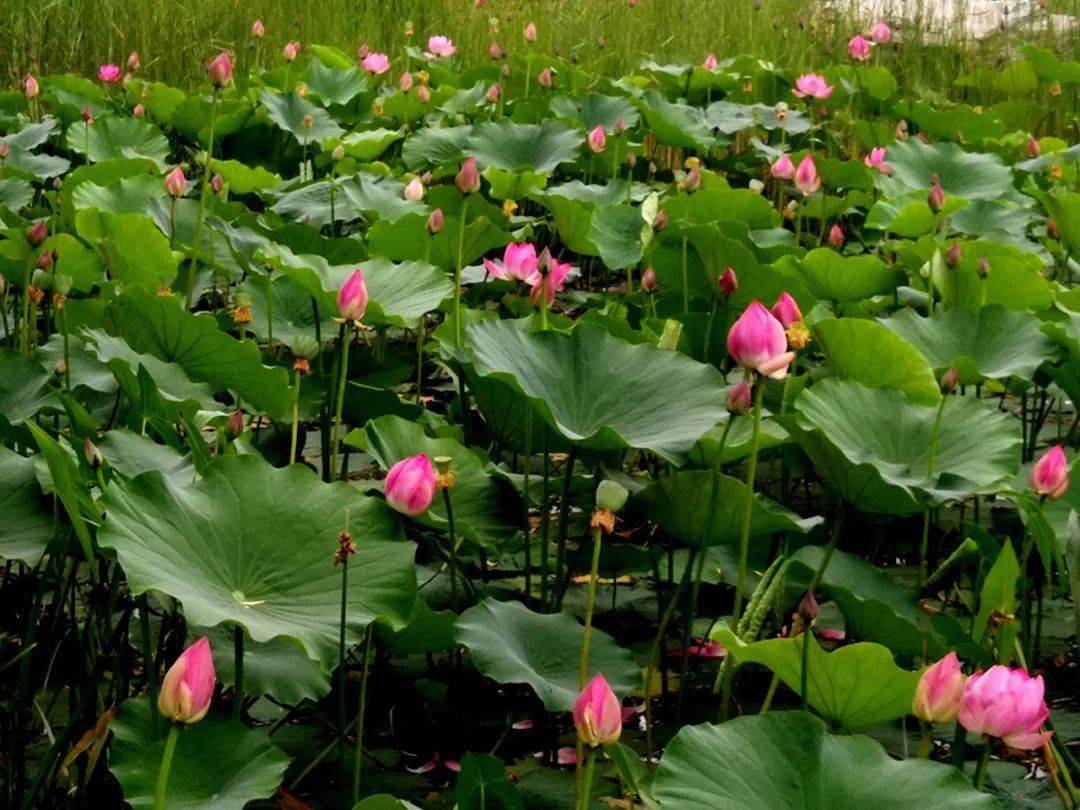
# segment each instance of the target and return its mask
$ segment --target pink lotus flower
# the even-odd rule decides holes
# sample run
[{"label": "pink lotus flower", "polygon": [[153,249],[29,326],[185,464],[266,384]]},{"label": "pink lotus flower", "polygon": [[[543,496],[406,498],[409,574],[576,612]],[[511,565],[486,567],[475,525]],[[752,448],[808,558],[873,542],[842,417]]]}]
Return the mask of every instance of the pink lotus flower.
[{"label": "pink lotus flower", "polygon": [[622,725],[621,704],[603,675],[597,673],[585,688],[575,703],[573,711],[573,719],[580,741],[594,748],[600,745],[616,742],[620,737]]},{"label": "pink lotus flower", "polygon": [[523,33],[524,39],[528,42],[535,42],[537,38],[537,28],[533,22],[529,22],[524,29]]},{"label": "pink lotus flower", "polygon": [[186,188],[186,179],[181,167],[177,166],[166,175],[164,182],[164,187],[167,193],[175,198],[183,195]]},{"label": "pink lotus flower", "polygon": [[24,77],[23,88],[24,94],[27,99],[32,100],[38,96],[40,88],[36,78],[31,74],[27,74],[25,78]]},{"label": "pink lotus flower", "polygon": [[848,46],[849,55],[853,60],[866,62],[871,58],[872,43],[860,35],[856,35],[849,41]]},{"label": "pink lotus flower", "polygon": [[828,243],[830,246],[838,248],[843,246],[845,241],[845,236],[842,228],[838,223],[834,223],[829,232],[828,239]]},{"label": "pink lotus flower", "polygon": [[771,314],[786,328],[794,323],[802,322],[803,318],[797,303],[791,295],[784,291],[779,297],[771,310]]},{"label": "pink lotus flower", "polygon": [[938,213],[944,208],[946,201],[946,195],[942,187],[939,182],[934,181],[927,198],[927,203],[933,212]]},{"label": "pink lotus flower", "polygon": [[424,187],[419,177],[414,177],[405,187],[403,194],[405,199],[409,201],[418,202],[423,199],[424,193]]},{"label": "pink lotus flower", "polygon": [[158,708],[162,715],[177,723],[192,724],[202,719],[209,709],[216,682],[216,676],[209,639],[202,637],[182,652],[165,675],[158,696]]},{"label": "pink lotus flower", "polygon": [[426,104],[431,101],[431,94],[427,84],[422,84],[417,91],[417,98],[421,103]]},{"label": "pink lotus flower", "polygon": [[537,254],[533,244],[527,242],[519,244],[512,243],[506,246],[502,260],[496,260],[484,259],[483,263],[486,271],[493,277],[502,280],[515,280],[534,285],[539,279],[539,273],[537,269]]},{"label": "pink lotus flower", "polygon": [[414,82],[411,72],[407,71],[401,74],[398,84],[400,90],[405,93],[409,92],[413,86]]},{"label": "pink lotus flower", "polygon": [[796,187],[805,195],[810,195],[817,191],[821,185],[820,177],[817,170],[812,156],[808,154],[800,163],[795,173],[794,180]]},{"label": "pink lotus flower", "polygon": [[800,76],[796,80],[796,85],[792,92],[796,96],[800,98],[812,98],[820,100],[824,100],[829,98],[833,92],[834,87],[828,84],[824,78],[817,74],[805,74]]},{"label": "pink lotus flower", "polygon": [[251,35],[253,38],[260,39],[265,35],[265,28],[261,19],[255,19],[252,24],[251,29]]},{"label": "pink lotus flower", "polygon": [[357,268],[342,285],[339,290],[337,301],[340,318],[346,321],[359,321],[364,315],[368,301],[368,295],[363,274],[360,268]]},{"label": "pink lotus flower", "polygon": [[229,54],[225,51],[221,51],[207,66],[208,77],[212,85],[219,87],[223,87],[227,85],[231,82],[233,71],[233,64]]},{"label": "pink lotus flower", "polygon": [[212,190],[216,193],[220,193],[224,186],[224,181],[220,173],[215,173],[210,182]]},{"label": "pink lotus flower", "polygon": [[283,49],[283,56],[286,62],[289,63],[293,62],[297,57],[301,50],[301,43],[298,41],[291,41],[286,43]]},{"label": "pink lotus flower", "polygon": [[919,719],[929,723],[949,723],[955,719],[964,695],[966,678],[961,671],[956,652],[951,652],[924,671],[917,685],[913,702],[912,713]]},{"label": "pink lotus flower", "polygon": [[874,147],[864,160],[864,164],[869,168],[875,169],[884,174],[892,174],[893,170],[892,166],[886,162],[886,147]]},{"label": "pink lotus flower", "polygon": [[439,233],[443,230],[445,219],[441,208],[436,208],[429,216],[426,224],[426,228],[432,235]]},{"label": "pink lotus flower", "polygon": [[457,51],[451,39],[444,36],[431,36],[428,40],[428,54],[435,58],[449,58],[455,55]]},{"label": "pink lotus flower", "polygon": [[885,20],[880,20],[873,28],[871,32],[871,37],[876,43],[883,44],[889,42],[891,38],[891,30]]},{"label": "pink lotus flower", "polygon": [[463,194],[476,193],[480,188],[480,179],[475,158],[470,156],[463,163],[455,180],[455,184],[458,190]]},{"label": "pink lotus flower", "polygon": [[119,82],[121,78],[121,69],[117,64],[105,64],[100,66],[98,72],[98,79],[103,82],[111,84]]},{"label": "pink lotus flower", "polygon": [[384,486],[387,503],[396,511],[411,516],[419,515],[428,509],[434,497],[436,489],[436,480],[434,467],[426,454],[420,454],[401,460],[392,466],[385,480]]},{"label": "pink lotus flower", "polygon": [[1018,749],[1031,750],[1039,748],[1051,738],[1053,732],[1039,732],[1040,728],[1050,714],[1044,700],[1044,684],[1042,676],[1032,678],[1024,669],[1013,669],[1000,665],[995,665],[985,672],[976,673],[967,679],[961,704],[957,713],[957,719],[968,731],[1001,738],[1007,745]]},{"label": "pink lotus flower", "polygon": [[738,365],[774,379],[784,379],[788,369],[796,354],[789,351],[783,324],[758,301],[753,301],[731,328],[727,337],[727,347],[729,355]]},{"label": "pink lotus flower", "polygon": [[42,219],[37,221],[32,225],[27,234],[27,240],[30,245],[34,247],[40,246],[48,236],[48,228],[46,220]]},{"label": "pink lotus flower", "polygon": [[1038,140],[1033,137],[1028,140],[1026,147],[1026,153],[1029,158],[1035,158],[1040,156],[1041,152],[1041,146]]},{"label": "pink lotus flower", "polygon": [[145,108],[143,104],[139,103],[140,104],[136,104],[132,111],[132,115],[137,118],[141,118],[145,116]]},{"label": "pink lotus flower", "polygon": [[717,280],[717,291],[719,295],[727,297],[732,295],[738,290],[738,279],[734,269],[729,266]]},{"label": "pink lotus flower", "polygon": [[726,407],[729,413],[736,415],[744,414],[749,411],[752,403],[752,394],[749,382],[744,378],[729,388],[726,397]]},{"label": "pink lotus flower", "polygon": [[715,53],[710,52],[706,57],[702,65],[703,69],[710,72],[716,69],[718,62]]},{"label": "pink lotus flower", "polygon": [[1069,467],[1065,454],[1061,445],[1055,445],[1044,454],[1032,467],[1029,473],[1029,487],[1038,494],[1054,500],[1061,497],[1067,490],[1069,485]]},{"label": "pink lotus flower", "polygon": [[790,180],[794,178],[795,174],[795,168],[788,154],[784,153],[770,167],[770,173],[775,178],[785,180]]},{"label": "pink lotus flower", "polygon": [[640,285],[642,291],[648,293],[654,293],[659,290],[659,282],[658,277],[654,268],[650,266],[642,274]]},{"label": "pink lotus flower", "polygon": [[555,86],[555,81],[553,73],[550,68],[544,68],[539,72],[537,79],[539,86],[549,89]]},{"label": "pink lotus flower", "polygon": [[130,72],[138,71],[140,67],[140,58],[137,51],[132,51],[129,55],[127,62],[127,67]]},{"label": "pink lotus flower", "polygon": [[372,75],[380,75],[388,71],[390,67],[390,60],[385,54],[378,52],[371,52],[365,56],[361,62],[361,68],[368,73]]},{"label": "pink lotus flower", "polygon": [[488,51],[489,57],[493,60],[497,60],[503,57],[503,49],[497,41],[492,41],[489,46]]},{"label": "pink lotus flower", "polygon": [[557,292],[562,291],[571,266],[569,263],[561,263],[553,258],[546,247],[537,259],[537,272],[525,282],[532,284],[530,298],[535,306],[545,305],[549,307],[553,304]]},{"label": "pink lotus flower", "polygon": [[496,104],[500,98],[501,92],[501,86],[498,84],[492,84],[487,89],[485,96],[487,102],[491,104]]},{"label": "pink lotus flower", "polygon": [[587,141],[589,149],[594,153],[599,153],[603,151],[606,145],[606,134],[603,126],[598,124],[588,133]]}]

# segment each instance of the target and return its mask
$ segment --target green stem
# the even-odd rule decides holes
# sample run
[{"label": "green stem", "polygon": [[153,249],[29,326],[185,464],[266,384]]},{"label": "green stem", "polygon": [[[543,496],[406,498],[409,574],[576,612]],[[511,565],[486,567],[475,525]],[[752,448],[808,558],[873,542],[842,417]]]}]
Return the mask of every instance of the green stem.
[{"label": "green stem", "polygon": [[172,724],[166,742],[159,770],[155,791],[154,810],[165,810],[165,798],[171,764],[181,728],[180,724]]},{"label": "green stem", "polygon": [[192,305],[196,279],[196,269],[198,260],[199,244],[205,209],[210,187],[210,162],[212,157],[218,98],[217,90],[213,90],[209,128],[209,136],[196,221],[193,233],[192,250],[189,265],[189,275],[186,296],[186,308],[190,309]]},{"label": "green stem", "polygon": [[463,200],[459,226],[457,252],[455,264],[454,283],[455,346],[462,346],[461,298],[461,276],[463,268],[464,242],[467,217],[468,197]]},{"label": "green stem", "polygon": [[292,417],[290,439],[289,464],[295,463],[298,444],[298,435],[299,407],[302,377],[298,370],[294,375],[294,394],[292,410]]},{"label": "green stem", "polygon": [[687,237],[684,235],[681,242],[681,277],[682,287],[683,309],[684,313],[689,311],[688,269],[687,268]]},{"label": "green stem", "polygon": [[581,793],[580,810],[586,810],[590,805],[590,797],[591,789],[595,768],[595,764],[598,753],[596,750],[591,750],[588,754],[585,768]]},{"label": "green stem", "polygon": [[550,470],[549,445],[549,435],[546,423],[543,429],[543,443],[541,481],[541,501],[540,508],[541,532],[540,597],[540,603],[546,610],[549,586],[550,529],[549,500]]},{"label": "green stem", "polygon": [[244,676],[244,637],[243,630],[238,624],[234,629],[234,674],[235,678],[234,693],[233,719],[239,721],[242,713]]},{"label": "green stem", "polygon": [[[928,479],[932,479],[936,454],[938,438],[944,410],[948,401],[948,396],[943,394],[935,419],[932,430],[928,454],[927,475]],[[930,515],[929,507],[924,515],[923,533],[920,548],[920,561],[918,573],[917,590],[921,591],[927,577],[927,562],[929,539]]]},{"label": "green stem", "polygon": [[760,436],[762,403],[764,384],[759,381],[755,388],[753,407],[753,427],[746,481],[746,485],[739,551],[738,571],[732,618],[732,630],[736,627],[741,616],[746,580],[749,549],[749,541]]},{"label": "green stem", "polygon": [[980,792],[984,790],[987,771],[990,758],[991,748],[990,739],[988,735],[983,735],[983,746],[979,762],[976,769],[973,781],[974,787]]},{"label": "green stem", "polygon": [[920,743],[917,754],[918,758],[924,760],[928,759],[932,743],[932,729],[930,724],[924,722],[921,725],[921,732]]},{"label": "green stem", "polygon": [[361,767],[363,752],[363,745],[364,725],[366,709],[366,696],[368,679],[371,666],[371,658],[373,641],[372,637],[373,623],[369,623],[366,629],[364,646],[363,667],[361,677],[361,687],[356,726],[356,748],[354,766],[353,791],[353,804],[357,804],[359,799],[361,780]]},{"label": "green stem", "polygon": [[527,412],[526,417],[524,441],[523,500],[524,563],[524,600],[527,607],[530,603],[531,597],[532,552],[531,545],[530,514],[530,484],[533,423],[531,406]]},{"label": "green stem", "polygon": [[807,622],[803,627],[802,635],[801,654],[800,687],[800,695],[802,710],[808,711],[808,683],[809,651],[812,634],[812,627]]},{"label": "green stem", "polygon": [[70,360],[69,337],[65,307],[61,307],[59,311],[59,316],[63,342],[64,372],[64,381],[65,389],[70,391],[71,386],[70,381]]},{"label": "green stem", "polygon": [[348,357],[347,325],[342,323],[339,333],[339,347],[338,376],[334,417],[332,424],[331,455],[330,475],[331,479],[337,474],[341,420],[347,375]]},{"label": "green stem", "polygon": [[587,681],[591,630],[594,611],[602,537],[602,530],[598,527],[593,527],[593,550],[590,574],[587,606],[585,616],[584,632],[580,659],[579,676],[579,690],[584,690]]},{"label": "green stem", "polygon": [[339,661],[338,674],[338,726],[341,736],[341,764],[343,768],[346,743],[346,673],[345,666],[347,599],[347,583],[348,555],[342,555],[342,571],[340,609],[338,656]]},{"label": "green stem", "polygon": [[445,486],[442,490],[445,508],[447,513],[449,548],[449,559],[451,587],[451,603],[453,611],[458,613],[457,576],[458,563],[457,552],[457,543],[454,516],[449,488]]}]

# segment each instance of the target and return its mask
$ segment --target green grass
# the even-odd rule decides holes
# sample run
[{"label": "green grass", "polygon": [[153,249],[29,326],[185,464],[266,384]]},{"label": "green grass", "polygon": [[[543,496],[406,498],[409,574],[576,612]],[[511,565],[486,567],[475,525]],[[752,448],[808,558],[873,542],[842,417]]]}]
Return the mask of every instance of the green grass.
[{"label": "green grass", "polygon": [[[363,41],[394,56],[404,46],[404,22],[412,21],[418,43],[435,33],[451,35],[470,64],[484,63],[492,38],[513,50],[523,48],[522,29],[530,19],[536,22],[539,32],[537,51],[576,58],[599,72],[617,76],[646,57],[661,61],[700,61],[709,50],[721,57],[749,53],[791,68],[810,69],[835,60],[846,60],[846,42],[855,32],[868,29],[876,20],[856,18],[851,11],[830,12],[807,0],[713,0],[640,0],[634,8],[624,0],[488,0],[482,9],[467,0],[89,0],[8,0],[0,19],[0,65],[12,86],[25,72],[91,74],[102,61],[122,62],[133,49],[141,54],[147,76],[178,85],[189,85],[201,79],[200,65],[217,49],[230,48],[240,53],[255,46],[248,32],[255,16],[264,20],[267,33],[261,47],[276,54],[288,39],[335,45],[351,52]],[[1015,43],[1007,37],[980,44],[965,42],[958,35],[939,45],[923,45],[921,30],[907,31],[901,82],[917,88],[941,89],[943,81],[1007,55]],[[1066,59],[1080,56],[1080,36],[1039,35]],[[1060,13],[1078,13],[1080,0],[1051,0],[1051,8]],[[925,0],[902,0],[907,9]]]}]

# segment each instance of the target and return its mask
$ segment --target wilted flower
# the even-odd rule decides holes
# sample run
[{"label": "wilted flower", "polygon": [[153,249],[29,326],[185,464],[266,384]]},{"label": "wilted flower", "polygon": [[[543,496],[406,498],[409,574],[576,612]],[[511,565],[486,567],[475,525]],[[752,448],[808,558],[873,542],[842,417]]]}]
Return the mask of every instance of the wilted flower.
[{"label": "wilted flower", "polygon": [[940,387],[943,393],[950,393],[955,391],[959,385],[959,372],[956,366],[952,366],[944,372],[940,380]]},{"label": "wilted flower", "polygon": [[190,724],[200,721],[208,711],[216,683],[216,676],[209,639],[202,637],[182,652],[165,675],[158,696],[158,708],[162,715],[177,723]]},{"label": "wilted flower", "polygon": [[427,510],[433,499],[436,491],[435,470],[428,456],[423,453],[401,460],[392,466],[385,480],[384,488],[387,504],[400,513],[413,516],[420,514]]}]

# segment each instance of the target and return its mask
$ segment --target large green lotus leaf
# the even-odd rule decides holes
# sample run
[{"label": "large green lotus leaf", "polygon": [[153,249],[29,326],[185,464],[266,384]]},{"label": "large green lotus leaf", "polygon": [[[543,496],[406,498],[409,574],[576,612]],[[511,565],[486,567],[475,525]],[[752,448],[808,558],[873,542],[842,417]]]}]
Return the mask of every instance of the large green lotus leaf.
[{"label": "large green lotus leaf", "polygon": [[65,159],[47,155],[37,154],[32,151],[46,142],[56,129],[57,121],[51,116],[46,116],[39,121],[29,123],[16,132],[5,134],[3,140],[10,152],[4,159],[4,166],[45,179],[65,174],[71,163]]},{"label": "large green lotus leaf", "polygon": [[397,264],[386,259],[377,258],[366,261],[361,264],[370,299],[369,308],[364,320],[375,325],[385,325],[415,328],[424,314],[438,308],[441,303],[453,295],[453,284],[444,273],[434,266],[425,262],[410,261]]},{"label": "large green lotus leaf", "polygon": [[[690,455],[690,461],[698,466],[710,469],[714,468],[718,460],[717,455],[722,450],[722,456],[719,460],[723,465],[749,456],[753,430],[753,420],[728,417],[735,420],[729,430],[726,423],[716,427],[704,434],[695,445]],[[758,442],[760,452],[792,442],[786,430],[774,420],[767,419],[762,421]]]},{"label": "large green lotus leaf", "polygon": [[457,810],[522,810],[523,806],[522,798],[515,783],[510,780],[506,767],[501,760],[491,754],[479,754],[467,751],[462,758],[454,793]]},{"label": "large green lotus leaf", "polygon": [[407,624],[416,591],[413,544],[401,541],[401,529],[393,513],[379,500],[365,497],[344,483],[324,484],[311,469],[297,465],[278,470],[257,456],[224,456],[212,462],[198,481],[182,489],[154,471],[110,487],[106,497],[107,517],[97,536],[102,547],[114,549],[134,594],[155,590],[181,600],[186,618],[195,625],[211,627],[224,622],[242,625],[257,643],[283,636],[303,645],[309,657],[329,667],[336,661],[340,617],[341,573],[331,560],[346,519],[359,551],[350,561],[347,640],[358,644],[364,625],[379,619],[396,628]]},{"label": "large green lotus leaf", "polygon": [[[562,712],[571,710],[579,694],[579,654],[585,630],[569,613],[539,614],[516,602],[501,602],[488,598],[464,612],[457,620],[455,635],[457,642],[468,649],[473,662],[480,672],[498,683],[529,684],[550,711]],[[589,666],[589,676],[602,672],[616,694],[626,695],[640,686],[642,670],[630,652],[620,647],[610,636],[594,627],[591,634]]]},{"label": "large green lotus leaf", "polygon": [[514,123],[509,121],[479,124],[473,130],[466,140],[465,151],[476,158],[481,169],[491,165],[510,171],[526,169],[545,174],[553,173],[560,164],[575,161],[584,142],[582,131],[552,119],[546,119],[539,125]]},{"label": "large green lotus leaf", "polygon": [[213,159],[210,164],[212,173],[221,175],[223,181],[228,187],[231,194],[247,194],[272,189],[281,184],[282,178],[277,174],[261,166],[249,166],[237,160],[229,160]]},{"label": "large green lotus leaf", "polygon": [[650,89],[637,103],[652,135],[662,144],[669,146],[687,148],[703,153],[708,151],[714,140],[711,128],[706,121],[705,113],[702,109],[688,105],[669,101],[659,92]]},{"label": "large green lotus leaf", "polygon": [[[932,233],[938,226],[939,216],[932,211],[927,202],[925,191],[911,191],[896,197],[878,200],[869,211],[865,223],[866,227],[885,231],[898,236],[912,239]],[[941,212],[941,216],[945,217],[962,210],[970,204],[968,200],[960,197],[952,196],[947,198],[945,206]]]},{"label": "large green lotus leaf", "polygon": [[[307,656],[303,647],[286,637],[279,637],[264,643],[258,643],[245,636],[244,646],[243,691],[246,695],[270,695],[282,703],[294,705],[304,700],[318,701],[330,692],[330,670]],[[189,628],[189,635],[196,636],[204,635],[210,640],[217,678],[224,687],[235,684],[235,655],[234,650],[235,628],[224,624],[209,629]]]},{"label": "large green lotus leaf", "polygon": [[1061,192],[1054,194],[1045,194],[1041,197],[1048,214],[1054,221],[1060,233],[1062,242],[1067,246],[1070,254],[1074,259],[1080,256],[1080,193],[1071,193]]},{"label": "large green lotus leaf", "polygon": [[636,127],[639,119],[638,111],[629,100],[621,96],[611,96],[600,93],[591,93],[581,98],[573,98],[563,95],[556,96],[551,101],[551,110],[556,116],[579,121],[586,130],[592,130],[596,125],[601,125],[610,132],[620,120],[628,128]]},{"label": "large green lotus leaf", "polygon": [[688,726],[682,729],[666,748],[652,784],[652,796],[662,810],[696,810],[709,807],[728,807],[743,810],[777,810],[784,808],[807,810],[865,810],[874,806],[896,810],[922,810],[927,807],[946,807],[957,810],[990,810],[1001,806],[993,796],[974,790],[969,780],[952,766],[919,759],[893,760],[877,741],[863,735],[832,735],[818,718],[803,712],[772,712],[763,716],[745,716],[721,725]]},{"label": "large green lotus leaf", "polygon": [[640,210],[628,205],[609,205],[600,207],[593,211],[589,229],[589,240],[596,245],[598,254],[609,269],[622,269],[638,263],[642,257],[642,247],[641,234],[644,223]]},{"label": "large green lotus leaf", "polygon": [[[210,124],[212,104],[210,94],[189,96],[174,108],[172,122],[175,127],[186,136],[204,145],[208,143],[210,135]],[[214,136],[216,144],[220,144],[226,136],[242,131],[248,124],[253,114],[253,103],[245,95],[229,98],[219,98],[216,102],[217,110],[214,119]]]},{"label": "large green lotus leaf", "polygon": [[17,351],[4,347],[0,347],[0,426],[17,424],[23,420],[34,415],[44,407],[53,406],[59,407],[59,402],[55,399],[51,385],[52,376],[41,364],[25,357]]},{"label": "large green lotus leaf", "polygon": [[366,91],[369,84],[364,73],[356,67],[337,68],[324,65],[321,59],[312,59],[309,64],[307,72],[307,85],[312,96],[316,97],[325,105],[341,105],[348,104],[358,95]]},{"label": "large green lotus leaf", "polygon": [[23,457],[5,447],[0,446],[0,512],[4,517],[0,530],[0,559],[21,561],[29,566],[35,566],[42,556],[52,534],[53,518],[51,511],[46,509],[41,502],[41,492],[36,479],[36,462],[34,457]]},{"label": "large green lotus leaf", "polygon": [[331,204],[331,185],[325,179],[285,193],[273,205],[274,212],[317,227],[323,227],[333,220],[347,222],[363,217],[373,220],[385,220],[393,222],[410,213],[418,213],[426,216],[427,208],[421,203],[404,199],[404,184],[394,177],[383,177],[362,173],[346,178],[333,180],[333,212]]},{"label": "large green lotus leaf", "polygon": [[935,173],[946,195],[959,197],[972,201],[980,199],[995,199],[1012,196],[1012,173],[999,156],[992,153],[967,153],[957,144],[949,142],[926,144],[915,137],[889,145],[888,160],[893,169],[892,175],[882,176],[879,180],[887,196],[894,197],[912,191],[929,191],[932,184],[931,178]]},{"label": "large green lotus leaf", "polygon": [[[960,243],[963,258],[957,266],[951,268],[944,262],[930,262],[934,269],[935,287],[940,293],[944,305],[949,308],[961,306],[976,311],[986,305],[997,304],[1016,311],[1040,310],[1050,307],[1054,301],[1054,289],[1042,273],[1042,265],[1034,255],[1023,253],[1013,246],[980,240]],[[990,275],[984,279],[979,271],[979,262],[984,258],[990,263]]]},{"label": "large green lotus leaf", "polygon": [[530,398],[548,423],[570,441],[588,449],[607,450],[626,448],[649,449],[673,463],[680,463],[699,437],[724,418],[724,379],[713,367],[700,364],[678,353],[643,344],[634,345],[618,339],[599,326],[583,325],[568,335],[554,332],[529,333],[513,321],[488,321],[469,326],[468,337],[474,353],[474,367],[480,376],[493,376],[508,382]]},{"label": "large green lotus leaf", "polygon": [[34,194],[34,187],[26,180],[11,178],[2,178],[0,182],[0,206],[12,212],[16,213],[28,205],[32,201]]},{"label": "large green lotus leaf", "polygon": [[836,378],[854,381],[871,388],[892,388],[902,392],[913,402],[921,404],[935,404],[940,401],[939,386],[930,366],[919,350],[895,333],[875,321],[857,318],[829,318],[813,324],[814,336],[827,357],[829,370]]},{"label": "large green lotus leaf", "polygon": [[723,134],[730,135],[749,129],[763,128],[769,130],[782,129],[789,135],[806,133],[810,126],[810,120],[802,111],[787,109],[784,119],[780,118],[778,107],[761,104],[742,104],[725,101],[711,103],[706,109],[706,120],[709,126],[716,128]]},{"label": "large green lotus leaf", "polygon": [[1007,242],[1018,241],[1026,241],[1026,232],[1037,216],[1035,205],[1030,200],[1021,205],[1009,200],[976,200],[970,205],[955,213],[950,219],[950,225],[956,231],[978,237]]},{"label": "large green lotus leaf", "polygon": [[922,317],[912,309],[903,309],[880,322],[921,351],[937,373],[954,366],[959,370],[961,383],[974,384],[984,377],[1002,379],[1015,375],[1030,380],[1039,366],[1054,354],[1052,345],[1040,330],[1040,321],[1032,315],[1008,310],[998,305],[982,307],[977,314],[963,308],[940,310],[931,317]]},{"label": "large green lotus leaf", "polygon": [[[315,320],[310,293],[289,276],[280,274],[272,277],[272,283],[268,289],[269,275],[250,276],[239,288],[251,296],[252,323],[248,325],[249,332],[254,332],[261,341],[268,341],[270,336],[269,326],[272,319],[273,341],[293,348],[302,339],[315,338]],[[325,310],[320,309],[321,335],[328,337],[337,334],[338,326],[332,319],[337,311],[333,309]],[[320,303],[325,300],[320,296]]]},{"label": "large green lotus leaf", "polygon": [[460,126],[423,129],[407,138],[402,147],[402,159],[407,167],[414,170],[427,166],[436,166],[461,160],[473,128],[470,124]]},{"label": "large green lotus leaf", "polygon": [[265,108],[270,119],[282,130],[290,133],[302,144],[324,141],[333,137],[339,137],[345,132],[325,110],[300,97],[295,91],[285,94],[263,89],[259,95],[259,101]]},{"label": "large green lotus leaf", "polygon": [[[862,508],[891,512],[906,499],[935,502],[963,497],[974,492],[993,491],[1015,475],[1019,465],[1020,426],[1014,418],[987,407],[976,398],[963,396],[948,398],[941,416],[932,475],[929,471],[929,452],[938,408],[909,403],[898,390],[868,388],[850,381],[825,380],[802,392],[796,400],[796,438],[814,461],[816,468],[850,500]],[[899,513],[918,510],[914,501]],[[878,498],[887,498],[888,503],[876,503]],[[885,491],[895,487],[900,493]]]},{"label": "large green lotus leaf", "polygon": [[[634,497],[642,503],[649,518],[675,537],[692,546],[737,545],[741,532],[746,493],[745,483],[725,475],[714,476],[713,471],[678,471],[664,477]],[[821,522],[821,518],[802,519],[782,506],[755,493],[751,517],[750,537],[755,537],[785,532],[805,533]]]},{"label": "large green lotus leaf", "polygon": [[683,192],[674,194],[664,200],[662,207],[671,222],[685,221],[691,224],[702,224],[714,222],[739,222],[754,230],[774,228],[779,222],[777,214],[765,197],[745,189],[708,188],[692,193]]},{"label": "large green lotus leaf", "polygon": [[55,252],[54,267],[58,273],[71,279],[72,290],[80,292],[90,292],[94,286],[105,277],[105,267],[98,251],[87,247],[83,242],[71,234],[59,233],[49,236],[41,248]]},{"label": "large green lotus leaf", "polygon": [[842,303],[854,302],[879,295],[892,295],[897,287],[906,282],[906,276],[899,268],[887,265],[875,256],[867,255],[846,257],[829,248],[819,248],[810,252],[802,260],[801,280],[816,298]]},{"label": "large green lotus leaf", "polygon": [[113,302],[107,312],[109,333],[121,338],[134,350],[180,366],[190,379],[210,384],[217,390],[229,390],[238,393],[244,404],[279,418],[291,411],[292,399],[288,371],[282,367],[271,368],[263,365],[261,354],[253,342],[237,340],[219,329],[213,317],[192,314],[184,310],[176,297],[128,292]]},{"label": "large green lotus leaf", "polygon": [[[405,135],[404,130],[380,129],[349,132],[339,142],[347,155],[361,161],[373,161],[385,152],[387,148]],[[333,149],[337,146],[331,141],[326,144],[327,148]]]},{"label": "large green lotus leaf", "polygon": [[145,472],[158,469],[171,483],[181,487],[194,482],[196,475],[192,461],[171,447],[156,443],[153,439],[128,430],[115,429],[107,431],[98,445],[100,451],[113,473],[118,473],[127,478],[133,478]]},{"label": "large green lotus leaf", "polygon": [[[490,547],[518,533],[520,521],[520,506],[499,481],[490,475],[482,458],[452,438],[430,438],[421,425],[393,415],[386,415],[368,422],[362,431],[366,435],[362,442],[359,436],[346,437],[346,442],[365,448],[385,471],[404,458],[421,453],[433,458],[446,455],[452,459],[456,484],[450,491],[457,533],[471,540]],[[425,514],[417,517],[422,522],[446,531],[447,513],[440,494]]]},{"label": "large green lotus leaf", "polygon": [[443,232],[435,235],[430,234],[426,227],[427,216],[409,214],[393,222],[383,220],[377,221],[367,233],[371,254],[397,260],[418,260],[449,271],[456,268],[460,248],[462,264],[467,267],[489,252],[506,245],[511,239],[511,235],[498,227],[485,217],[469,218],[466,225],[463,242],[459,242],[460,216],[446,216]]},{"label": "large green lotus leaf", "polygon": [[96,163],[115,158],[143,158],[151,160],[161,169],[165,169],[170,153],[169,143],[156,126],[141,118],[110,115],[96,120],[88,128],[82,123],[75,123],[68,128],[66,138],[68,149],[86,158],[89,147],[89,161]]},{"label": "large green lotus leaf", "polygon": [[[809,706],[831,723],[849,730],[871,727],[909,714],[920,673],[902,669],[896,665],[889,649],[876,643],[862,642],[843,646],[831,652],[825,652],[812,637],[808,653],[807,699]],[[752,662],[764,665],[797,693],[801,687],[803,645],[806,635],[758,641],[748,644],[738,639],[725,625],[715,635],[737,664]]]},{"label": "large green lotus leaf", "polygon": [[128,287],[139,287],[154,290],[171,284],[177,273],[177,258],[170,248],[168,237],[163,234],[149,217],[138,213],[112,213],[94,208],[84,208],[76,216],[76,230],[79,236],[96,248],[110,278],[121,282]]},{"label": "large green lotus leaf", "polygon": [[[289,758],[270,741],[268,727],[250,728],[234,720],[225,720],[212,716],[198,723],[181,728],[174,753],[165,796],[165,806],[172,810],[242,810],[251,800],[269,798],[275,793],[289,763]],[[150,808],[154,806],[156,784],[169,727],[146,696],[127,700],[109,727],[115,737],[110,747],[109,767],[122,788],[125,801],[134,808]]]}]

